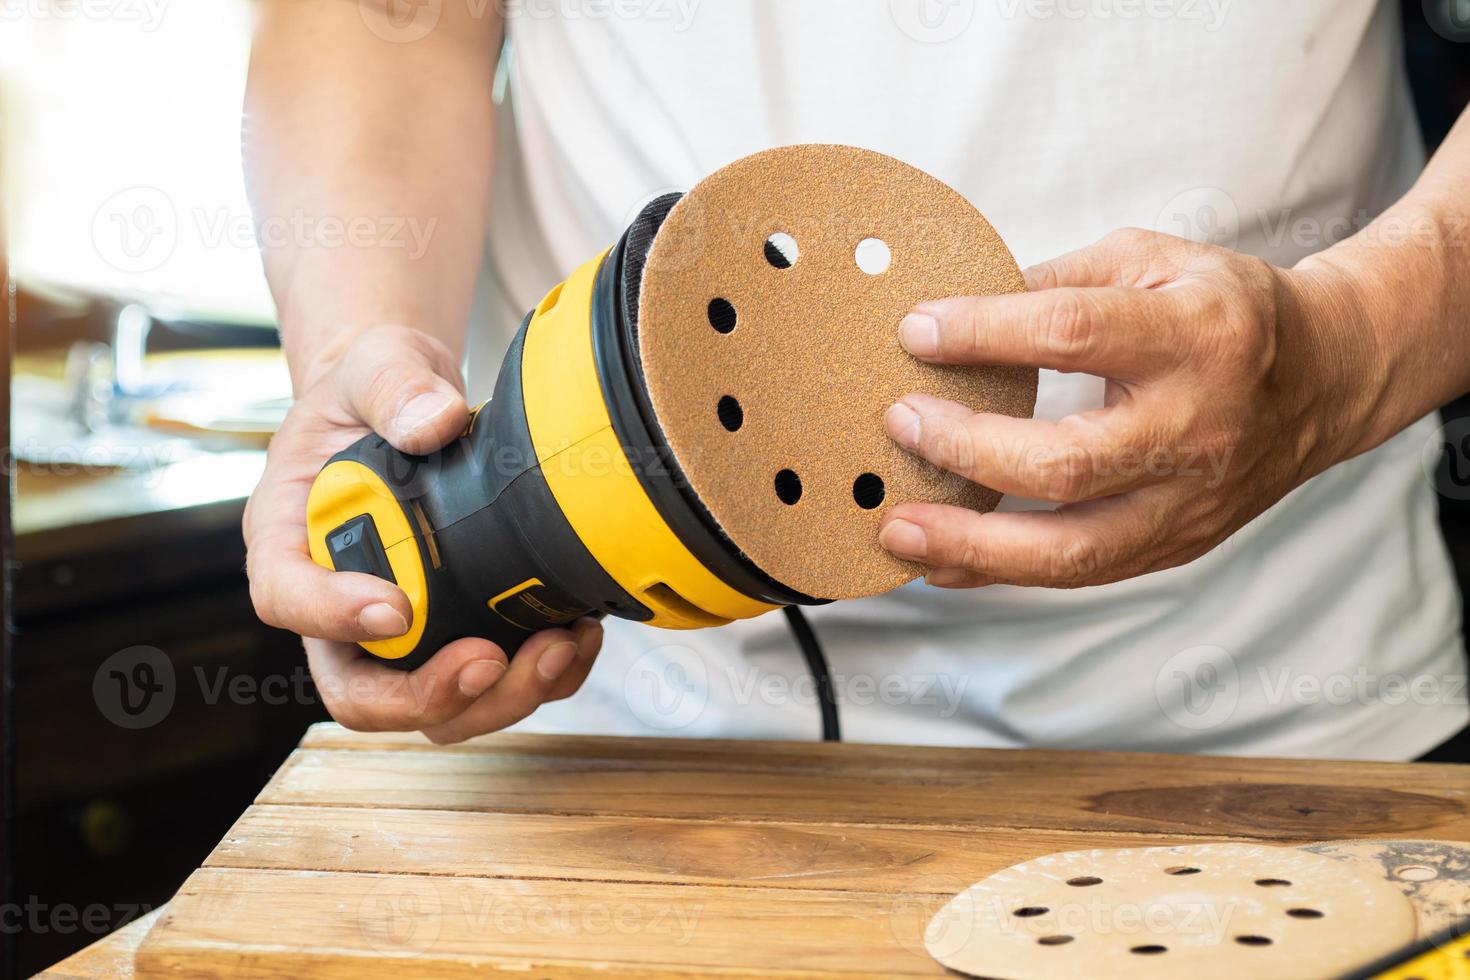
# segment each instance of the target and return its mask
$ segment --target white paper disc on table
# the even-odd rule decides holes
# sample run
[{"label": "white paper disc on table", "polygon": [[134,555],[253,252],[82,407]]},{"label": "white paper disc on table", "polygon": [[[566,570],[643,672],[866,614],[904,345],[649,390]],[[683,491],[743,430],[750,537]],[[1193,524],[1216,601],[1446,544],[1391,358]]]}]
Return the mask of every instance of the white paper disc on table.
[{"label": "white paper disc on table", "polygon": [[1005,980],[1052,978],[1207,980],[1333,977],[1410,943],[1416,934],[1414,909],[1399,889],[1349,863],[1291,848],[1240,844],[1203,845],[1067,852],[1045,856],[1002,870],[957,896],[936,915],[925,935],[928,951],[946,967],[975,976]]}]

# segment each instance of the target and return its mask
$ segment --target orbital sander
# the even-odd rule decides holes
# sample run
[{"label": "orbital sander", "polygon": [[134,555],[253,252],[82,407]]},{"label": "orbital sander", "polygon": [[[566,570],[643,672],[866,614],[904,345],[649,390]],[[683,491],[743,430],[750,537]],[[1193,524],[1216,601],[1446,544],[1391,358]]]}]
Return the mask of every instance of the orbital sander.
[{"label": "orbital sander", "polygon": [[323,567],[374,574],[402,587],[414,610],[408,634],[362,645],[389,664],[410,670],[458,637],[488,637],[511,655],[530,634],[599,612],[676,630],[712,627],[767,611],[883,592],[922,574],[923,567],[894,558],[876,543],[883,511],[902,501],[933,501],[990,511],[1000,494],[934,468],[899,449],[886,435],[881,415],[899,397],[917,390],[958,401],[975,410],[1030,417],[1038,374],[1014,367],[961,368],[920,363],[899,346],[896,329],[903,315],[923,300],[1025,290],[1017,265],[993,228],[963,197],[925,173],[881,154],[846,146],[804,145],[764,151],[718,170],[684,195],[668,194],[646,204],[615,244],[551,289],[524,320],[510,345],[490,400],[473,411],[466,432],[438,454],[401,454],[374,433],[331,458],[316,479],[307,504],[310,554]]}]

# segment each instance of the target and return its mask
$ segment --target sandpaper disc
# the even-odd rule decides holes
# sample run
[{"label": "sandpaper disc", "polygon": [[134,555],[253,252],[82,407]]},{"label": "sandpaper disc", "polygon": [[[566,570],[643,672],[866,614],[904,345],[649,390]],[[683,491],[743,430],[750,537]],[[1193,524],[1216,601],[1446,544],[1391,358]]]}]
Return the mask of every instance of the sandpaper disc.
[{"label": "sandpaper disc", "polygon": [[1068,852],[1046,856],[1001,871],[957,896],[936,915],[926,935],[926,947],[945,967],[986,978],[1096,978],[1223,980],[1338,976],[1407,944],[1416,935],[1413,908],[1398,889],[1350,864],[1291,848],[1238,844],[1205,845]]},{"label": "sandpaper disc", "polygon": [[1000,494],[933,467],[897,447],[885,432],[883,413],[901,396],[918,391],[957,401],[975,410],[1029,418],[1034,408],[1038,372],[1029,368],[929,366],[908,355],[897,341],[899,320],[922,300],[1025,291],[1024,278],[997,232],[967,200],[935,178],[888,156],[847,146],[803,145],[774,149],[734,162],[699,183],[674,206],[653,241],[643,276],[638,318],[639,346],[651,402],[668,443],[690,484],[728,538],[767,574],[790,588],[817,598],[846,598],[881,593],[915,577],[924,569],[893,557],[876,542],[883,512],[900,502],[933,500],[988,512]]},{"label": "sandpaper disc", "polygon": [[1425,840],[1365,840],[1334,841],[1307,846],[1303,850],[1340,860],[1355,862],[1370,873],[1381,875],[1407,897],[1416,910],[1420,937],[1432,935],[1470,916],[1470,846],[1445,841]]}]

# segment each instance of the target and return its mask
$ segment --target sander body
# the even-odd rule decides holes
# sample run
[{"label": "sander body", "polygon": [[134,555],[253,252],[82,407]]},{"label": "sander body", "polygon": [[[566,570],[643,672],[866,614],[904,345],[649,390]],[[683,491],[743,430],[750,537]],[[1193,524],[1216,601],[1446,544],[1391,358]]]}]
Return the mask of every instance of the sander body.
[{"label": "sander body", "polygon": [[689,487],[661,436],[639,369],[636,333],[637,294],[643,262],[658,225],[680,195],[668,195],[649,204],[615,245],[557,286],[527,315],[508,349],[491,400],[474,410],[465,433],[441,451],[424,457],[402,453],[373,433],[329,459],[313,485],[308,504],[308,539],[313,559],[327,568],[368,573],[392,581],[405,591],[413,608],[412,629],[402,637],[363,643],[365,650],[395,666],[414,669],[445,644],[468,635],[490,639],[510,654],[531,634],[591,614],[609,614],[676,630],[715,626],[786,605],[821,601],[780,585],[757,568],[727,540]]}]

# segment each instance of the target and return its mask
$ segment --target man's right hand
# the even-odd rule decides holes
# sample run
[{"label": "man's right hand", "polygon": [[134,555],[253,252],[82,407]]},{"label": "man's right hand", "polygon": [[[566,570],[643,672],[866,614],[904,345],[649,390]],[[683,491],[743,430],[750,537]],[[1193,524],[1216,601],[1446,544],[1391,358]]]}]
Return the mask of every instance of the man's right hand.
[{"label": "man's right hand", "polygon": [[510,664],[503,650],[488,640],[468,637],[448,644],[417,670],[408,673],[390,668],[358,647],[356,642],[400,636],[408,630],[413,612],[406,596],[395,584],[363,573],[329,571],[315,564],[309,555],[306,526],[306,498],[325,460],[373,430],[401,451],[420,455],[436,451],[463,432],[469,416],[456,359],[441,342],[420,331],[400,326],[380,326],[354,336],[344,351],[329,353],[304,373],[299,396],[270,445],[265,471],[247,506],[243,525],[252,600],[262,621],[303,635],[310,668],[326,708],[344,726],[359,730],[421,730],[434,742],[453,742],[514,724],[545,702],[570,696],[582,685],[599,648],[602,631],[599,622],[584,618],[568,629],[548,630],[529,638]]}]

